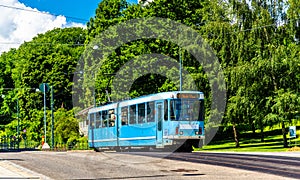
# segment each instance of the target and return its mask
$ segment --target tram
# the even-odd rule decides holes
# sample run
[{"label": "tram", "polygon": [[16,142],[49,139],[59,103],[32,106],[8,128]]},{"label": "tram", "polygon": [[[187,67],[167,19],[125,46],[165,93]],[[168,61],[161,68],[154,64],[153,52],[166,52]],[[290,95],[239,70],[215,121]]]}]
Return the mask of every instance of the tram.
[{"label": "tram", "polygon": [[198,147],[202,145],[205,136],[204,131],[204,93],[197,91],[175,91],[171,92],[165,92],[153,94],[119,102],[112,103],[97,107],[91,108],[88,112],[88,141],[91,148],[98,150],[105,148],[120,150],[135,148],[153,148],[165,150],[174,150],[188,152],[192,151],[194,147]]}]

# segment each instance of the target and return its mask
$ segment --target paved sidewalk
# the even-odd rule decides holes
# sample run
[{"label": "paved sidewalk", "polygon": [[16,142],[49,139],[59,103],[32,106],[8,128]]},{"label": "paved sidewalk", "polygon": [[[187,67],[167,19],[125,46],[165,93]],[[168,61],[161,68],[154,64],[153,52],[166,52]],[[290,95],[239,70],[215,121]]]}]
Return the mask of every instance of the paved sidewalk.
[{"label": "paved sidewalk", "polygon": [[43,176],[31,171],[27,169],[17,165],[11,162],[4,160],[0,160],[0,178],[1,180],[4,179],[50,179]]}]

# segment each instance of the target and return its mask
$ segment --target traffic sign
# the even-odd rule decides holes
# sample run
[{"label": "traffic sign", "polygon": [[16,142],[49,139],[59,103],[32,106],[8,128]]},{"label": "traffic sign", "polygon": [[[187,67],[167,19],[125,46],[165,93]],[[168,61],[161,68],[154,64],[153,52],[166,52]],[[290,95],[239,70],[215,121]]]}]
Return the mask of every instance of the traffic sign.
[{"label": "traffic sign", "polygon": [[[50,88],[48,84],[46,83],[41,83],[39,86],[40,91],[44,93],[44,92],[48,92]],[[45,91],[44,89],[45,87]]]},{"label": "traffic sign", "polygon": [[290,138],[296,138],[296,126],[290,126],[289,128],[289,132]]}]

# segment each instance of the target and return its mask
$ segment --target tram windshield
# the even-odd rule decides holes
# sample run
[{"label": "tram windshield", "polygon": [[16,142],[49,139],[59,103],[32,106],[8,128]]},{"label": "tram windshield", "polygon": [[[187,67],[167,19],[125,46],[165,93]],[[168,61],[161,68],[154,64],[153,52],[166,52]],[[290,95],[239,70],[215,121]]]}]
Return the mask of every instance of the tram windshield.
[{"label": "tram windshield", "polygon": [[170,101],[170,112],[171,120],[176,121],[203,121],[203,108],[204,110],[203,104],[203,100],[193,99],[174,99]]}]

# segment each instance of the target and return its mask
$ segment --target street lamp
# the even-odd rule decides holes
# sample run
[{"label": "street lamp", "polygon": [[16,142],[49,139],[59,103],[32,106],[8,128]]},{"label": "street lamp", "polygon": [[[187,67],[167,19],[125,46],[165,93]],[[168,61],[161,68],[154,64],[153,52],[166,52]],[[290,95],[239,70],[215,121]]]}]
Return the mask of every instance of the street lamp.
[{"label": "street lamp", "polygon": [[[46,134],[47,130],[46,132],[47,127],[46,118],[46,92],[50,91],[48,90],[50,89],[48,84],[47,83],[43,83],[39,85],[39,89],[42,93],[43,91],[44,107],[44,144],[42,145],[42,149],[50,149],[50,147],[47,142]],[[53,121],[52,123],[52,128],[53,126]],[[52,118],[53,116],[53,112],[52,113]],[[52,132],[53,134],[53,129]],[[53,148],[53,143],[52,146]],[[53,109],[51,110],[53,111]],[[52,101],[52,98],[51,99]],[[52,102],[51,103],[52,105]],[[52,136],[53,138],[53,135]]]},{"label": "street lamp", "polygon": [[[94,88],[93,93],[94,107],[96,107],[96,87],[95,86],[97,85],[95,85]],[[93,83],[97,84],[96,83],[97,75],[95,72],[94,74],[93,77],[94,75],[94,80],[95,82]],[[96,50],[100,47],[98,45],[94,45],[93,48],[93,50]]]},{"label": "street lamp", "polygon": [[19,103],[18,94],[17,97],[17,101],[16,99],[17,103],[17,123],[18,121],[17,128],[17,147],[19,151],[19,138],[20,134],[19,129],[20,124],[19,119]]}]

